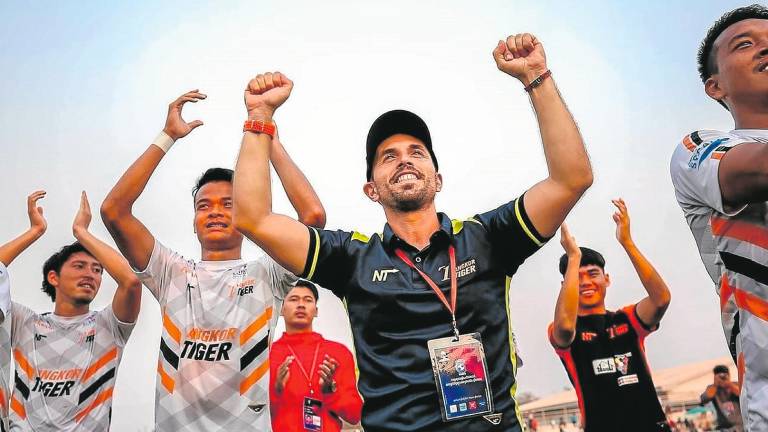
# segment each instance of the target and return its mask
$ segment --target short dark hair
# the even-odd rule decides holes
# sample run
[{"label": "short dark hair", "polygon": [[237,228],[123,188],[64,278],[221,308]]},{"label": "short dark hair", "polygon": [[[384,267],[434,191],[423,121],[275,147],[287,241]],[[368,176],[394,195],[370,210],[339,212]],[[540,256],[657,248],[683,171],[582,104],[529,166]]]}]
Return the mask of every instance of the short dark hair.
[{"label": "short dark hair", "polygon": [[78,242],[74,242],[74,243],[64,246],[45,261],[42,271],[43,272],[42,291],[55,301],[56,297],[55,287],[48,282],[47,276],[49,272],[53,270],[57,274],[60,272],[63,265],[71,255],[79,252],[83,252],[92,256],[92,255],[83,245]]},{"label": "short dark hair", "polygon": [[304,279],[299,279],[291,289],[299,287],[309,289],[312,293],[316,303],[319,298],[319,291],[314,283]]},{"label": "short dark hair", "polygon": [[192,190],[193,199],[199,190],[206,184],[211,182],[222,181],[232,183],[234,171],[226,168],[214,167],[206,170],[197,180],[195,185]]},{"label": "short dark hair", "polygon": [[747,19],[768,19],[768,8],[758,4],[738,8],[726,13],[718,19],[708,31],[700,46],[697,56],[699,74],[702,82],[706,82],[713,74],[717,73],[717,64],[714,54],[714,43],[721,33],[734,24]]},{"label": "short dark hair", "polygon": [[721,373],[725,373],[730,375],[730,371],[728,367],[724,365],[718,365],[713,368],[713,374],[717,375],[717,374]]},{"label": "short dark hair", "polygon": [[[601,268],[604,272],[605,266],[605,260],[602,254],[592,249],[585,247],[580,247],[582,255],[580,263],[580,267],[590,265],[594,265]],[[566,271],[568,263],[568,258],[567,254],[563,254],[559,261],[559,270],[562,276]]]}]

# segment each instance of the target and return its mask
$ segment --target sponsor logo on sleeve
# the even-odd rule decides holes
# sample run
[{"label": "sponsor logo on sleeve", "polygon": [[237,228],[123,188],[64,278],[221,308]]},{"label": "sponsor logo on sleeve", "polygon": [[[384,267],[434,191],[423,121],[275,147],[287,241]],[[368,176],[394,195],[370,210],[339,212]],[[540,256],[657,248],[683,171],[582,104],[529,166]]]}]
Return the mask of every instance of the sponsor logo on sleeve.
[{"label": "sponsor logo on sleeve", "polygon": [[688,167],[692,169],[698,169],[701,163],[715,151],[722,153],[728,150],[718,146],[730,140],[730,138],[725,137],[714,140],[706,145],[701,145],[696,147],[691,156],[688,163]]}]

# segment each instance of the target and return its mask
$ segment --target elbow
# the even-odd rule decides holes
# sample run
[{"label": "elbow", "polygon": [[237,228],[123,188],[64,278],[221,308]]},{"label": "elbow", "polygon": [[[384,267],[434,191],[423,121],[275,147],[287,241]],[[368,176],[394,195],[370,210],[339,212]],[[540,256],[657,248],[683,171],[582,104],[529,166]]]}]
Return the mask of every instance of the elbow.
[{"label": "elbow", "polygon": [[594,176],[591,167],[587,166],[586,171],[576,174],[570,183],[571,190],[579,195],[583,195],[592,185],[594,181]]},{"label": "elbow", "polygon": [[100,207],[100,212],[103,223],[109,228],[110,226],[114,226],[116,222],[120,219],[125,212],[125,209],[115,200],[107,197]]},{"label": "elbow", "polygon": [[671,293],[667,288],[662,294],[658,300],[657,299],[656,305],[659,309],[666,310],[668,307],[671,301]]},{"label": "elbow", "polygon": [[256,218],[252,217],[253,216],[242,208],[238,209],[236,205],[232,215],[232,221],[235,228],[237,230],[241,233],[251,238],[250,233],[256,232],[257,222],[258,222]]},{"label": "elbow", "polygon": [[326,221],[326,215],[325,211],[322,206],[317,206],[304,213],[299,217],[299,221],[305,225],[321,229],[325,227]]}]

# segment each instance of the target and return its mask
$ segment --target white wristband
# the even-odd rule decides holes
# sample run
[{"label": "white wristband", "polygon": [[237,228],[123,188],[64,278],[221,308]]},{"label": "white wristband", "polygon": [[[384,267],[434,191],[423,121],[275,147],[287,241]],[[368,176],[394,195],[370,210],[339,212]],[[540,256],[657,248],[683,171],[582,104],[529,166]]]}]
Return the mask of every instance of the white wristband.
[{"label": "white wristband", "polygon": [[162,130],[158,135],[153,142],[153,144],[160,148],[165,154],[171,148],[175,141],[166,133]]}]

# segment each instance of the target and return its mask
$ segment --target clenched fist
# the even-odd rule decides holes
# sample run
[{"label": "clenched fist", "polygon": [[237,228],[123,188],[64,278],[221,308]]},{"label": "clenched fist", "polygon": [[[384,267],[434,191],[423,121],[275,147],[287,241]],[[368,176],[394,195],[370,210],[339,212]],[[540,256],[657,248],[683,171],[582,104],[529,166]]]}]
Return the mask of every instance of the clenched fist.
[{"label": "clenched fist", "polygon": [[546,56],[542,45],[534,35],[527,33],[523,33],[507,37],[506,41],[499,41],[496,47],[493,51],[493,56],[498,68],[502,71],[518,79],[526,86],[532,81],[542,74],[547,71],[546,60]]},{"label": "clenched fist", "polygon": [[248,119],[261,120],[271,120],[275,110],[285,102],[291,93],[293,86],[293,82],[280,72],[260,74],[250,80],[244,92],[244,100],[248,114]]}]

